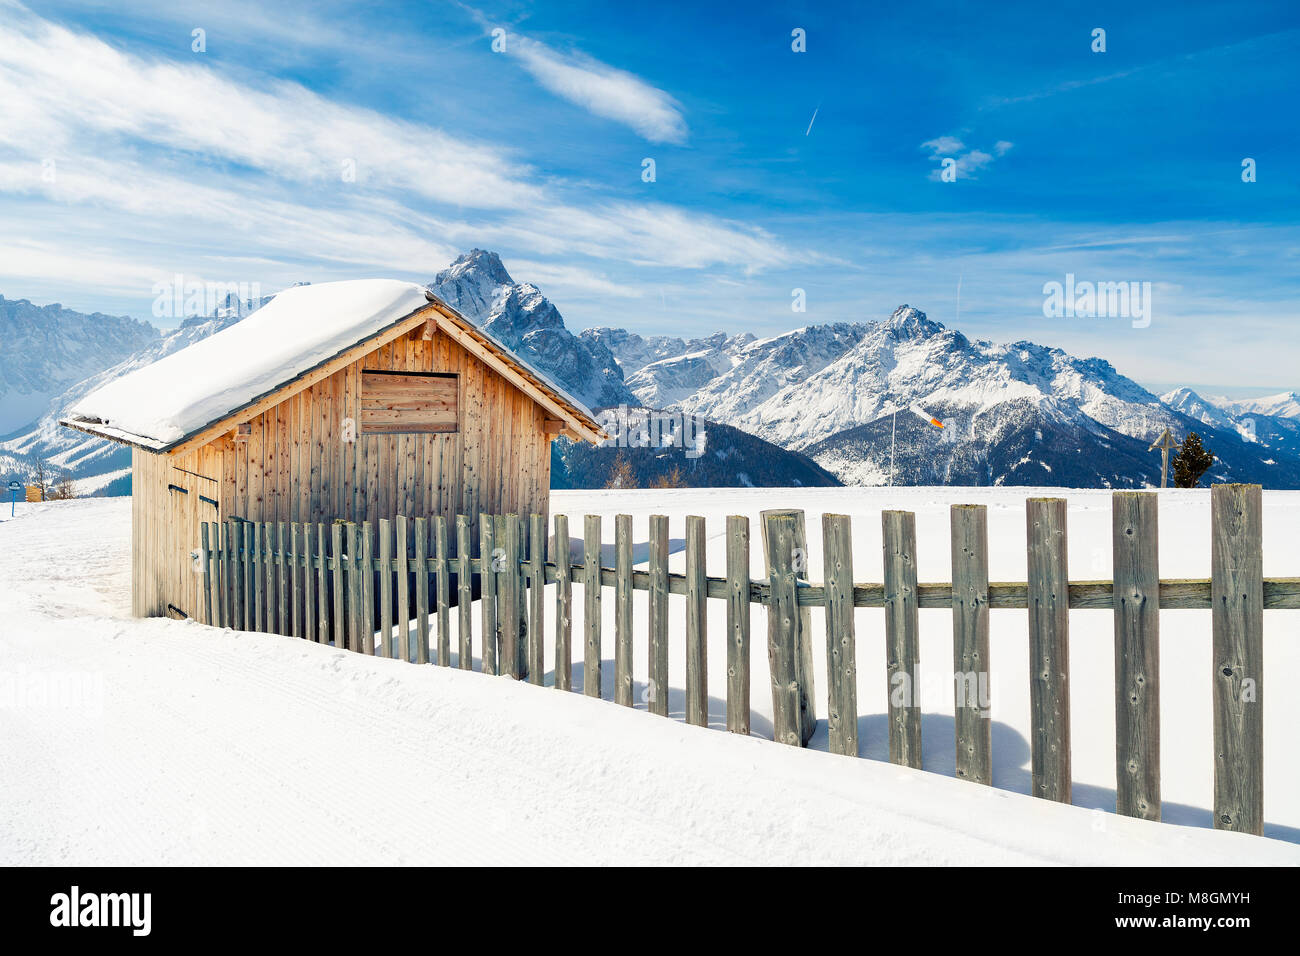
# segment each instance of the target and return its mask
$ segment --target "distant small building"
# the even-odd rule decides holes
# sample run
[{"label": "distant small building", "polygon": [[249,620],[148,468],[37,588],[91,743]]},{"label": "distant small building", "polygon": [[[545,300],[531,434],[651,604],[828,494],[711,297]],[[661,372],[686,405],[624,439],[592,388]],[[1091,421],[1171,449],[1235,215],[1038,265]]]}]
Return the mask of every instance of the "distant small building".
[{"label": "distant small building", "polygon": [[476,528],[480,513],[548,513],[551,439],[558,435],[597,442],[605,436],[587,408],[466,318],[419,285],[391,280],[360,280],[291,287],[243,321],[105,385],[76,404],[60,424],[132,446],[133,612],[136,616],[197,615],[197,584],[189,553],[200,546],[200,524],[234,517],[261,522],[371,521],[397,516],[469,515]]}]

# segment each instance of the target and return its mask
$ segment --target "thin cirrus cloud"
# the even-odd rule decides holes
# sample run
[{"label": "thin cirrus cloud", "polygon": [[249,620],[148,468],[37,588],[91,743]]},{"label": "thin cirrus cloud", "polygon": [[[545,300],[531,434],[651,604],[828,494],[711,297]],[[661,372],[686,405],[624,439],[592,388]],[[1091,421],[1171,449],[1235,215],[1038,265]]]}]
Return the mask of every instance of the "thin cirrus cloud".
[{"label": "thin cirrus cloud", "polygon": [[627,126],[651,143],[681,144],[686,141],[688,130],[680,105],[672,96],[631,73],[615,68],[577,51],[563,54],[539,41],[513,34],[506,38],[506,50],[544,88],[595,115]]},{"label": "thin cirrus cloud", "polygon": [[[757,226],[664,203],[603,198],[562,179],[540,175],[514,143],[503,146],[329,99],[296,83],[252,78],[210,67],[206,59],[182,60],[136,55],[83,31],[50,22],[9,0],[0,0],[0,125],[18,132],[0,146],[0,222],[8,222],[0,247],[20,236],[42,243],[39,263],[28,253],[23,259],[41,275],[57,274],[61,249],[70,283],[79,281],[77,263],[99,253],[88,237],[113,237],[111,261],[123,264],[122,276],[139,274],[129,262],[133,248],[147,270],[200,269],[217,254],[250,263],[277,262],[292,270],[340,271],[381,268],[431,274],[458,248],[491,242],[525,257],[584,257],[595,261],[587,278],[572,260],[561,277],[567,286],[610,291],[602,265],[736,270],[751,274],[811,259]],[[565,73],[565,59],[528,44],[520,58],[597,109],[631,121],[636,109],[660,103],[638,121],[647,136],[685,136],[685,127],[670,100],[626,74],[599,65]],[[0,275],[24,278],[14,259],[0,254]],[[355,182],[340,177],[342,164],[354,163]],[[59,229],[75,217],[76,232]]]},{"label": "thin cirrus cloud", "polygon": [[[997,140],[990,152],[982,149],[969,147],[958,137],[951,135],[943,135],[921,143],[920,148],[928,151],[930,159],[940,163],[949,157],[954,161],[958,179],[976,178],[976,174],[987,167],[996,159],[1005,156],[1015,145],[1007,140]],[[930,171],[929,178],[935,181],[940,181],[943,169],[937,168]]]}]

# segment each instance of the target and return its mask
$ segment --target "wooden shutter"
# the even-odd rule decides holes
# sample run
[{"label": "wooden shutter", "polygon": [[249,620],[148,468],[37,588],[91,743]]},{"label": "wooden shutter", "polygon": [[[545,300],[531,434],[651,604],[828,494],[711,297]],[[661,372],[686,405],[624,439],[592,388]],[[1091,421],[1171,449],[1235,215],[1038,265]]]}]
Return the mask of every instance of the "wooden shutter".
[{"label": "wooden shutter", "polygon": [[362,370],[360,409],[360,430],[362,434],[438,433],[458,431],[459,375],[445,373],[385,371],[381,370]]}]

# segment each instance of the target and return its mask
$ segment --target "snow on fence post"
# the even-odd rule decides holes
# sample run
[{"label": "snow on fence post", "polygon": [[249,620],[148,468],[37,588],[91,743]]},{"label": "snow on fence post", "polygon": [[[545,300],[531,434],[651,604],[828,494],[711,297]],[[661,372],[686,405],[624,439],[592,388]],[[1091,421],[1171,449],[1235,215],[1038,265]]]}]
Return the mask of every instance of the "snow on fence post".
[{"label": "snow on fence post", "polygon": [[304,560],[303,575],[303,599],[304,629],[302,635],[305,639],[314,641],[318,639],[315,598],[316,590],[313,586],[313,576],[314,558],[312,529],[310,523],[302,523]]},{"label": "snow on fence post", "polygon": [[1212,541],[1212,646],[1214,729],[1214,827],[1263,835],[1263,720],[1262,699],[1263,665],[1262,498],[1261,485],[1221,484],[1212,486],[1211,501]]},{"label": "snow on fence post", "polygon": [[409,570],[409,548],[406,516],[396,515],[394,521],[395,538],[396,580],[395,613],[397,628],[395,644],[400,659],[410,662],[413,658],[409,622],[410,617]]},{"label": "snow on fence post", "polygon": [[668,578],[669,520],[666,515],[650,515],[649,530],[648,674],[648,708],[650,712],[662,716],[667,716],[669,703],[669,636],[668,613],[669,582]]},{"label": "snow on fence post", "polygon": [[629,707],[634,706],[633,646],[634,605],[632,531],[632,516],[625,514],[618,514],[615,523],[615,703]]},{"label": "snow on fence post", "polygon": [[[797,616],[795,637],[797,654],[796,667],[796,679],[799,685],[801,714],[800,726],[803,736],[801,744],[806,744],[814,731],[817,722],[815,694],[811,620],[811,607],[801,605]],[[771,509],[760,512],[764,535],[767,527],[766,518],[770,515],[788,515],[794,519],[794,532],[792,564],[796,579],[806,584],[808,580],[808,552],[804,510],[800,509]],[[764,546],[766,552],[767,544],[765,539]]]},{"label": "snow on fence post", "polygon": [[798,638],[800,609],[798,603],[798,586],[795,568],[796,550],[796,519],[791,513],[763,512],[763,540],[769,588],[767,607],[768,631],[768,652],[771,681],[774,740],[794,746],[802,746],[806,738],[803,732],[800,695]]},{"label": "snow on fence post", "polygon": [[953,504],[950,509],[954,686],[954,724],[957,777],[985,785],[992,784],[991,723],[987,698],[990,676],[987,507],[983,505]]},{"label": "snow on fence post", "polygon": [[494,676],[498,670],[498,648],[496,589],[497,576],[493,566],[495,558],[496,542],[493,516],[483,513],[480,517],[480,600],[482,640],[482,672]]},{"label": "snow on fence post", "polygon": [[[472,669],[472,548],[470,530],[470,518],[466,515],[458,515],[456,521],[457,554],[459,559],[457,575],[459,645],[458,650],[458,668],[464,670]],[[440,633],[439,659],[450,654],[450,634],[447,639],[448,645],[444,650]]]},{"label": "snow on fence post", "polygon": [[393,581],[392,556],[392,529],[389,519],[381,518],[378,523],[380,576],[379,581],[379,590],[380,610],[379,617],[381,640],[384,655],[391,659],[397,656],[396,652],[393,625],[392,585]]},{"label": "snow on fence post", "polygon": [[823,514],[823,556],[828,679],[828,707],[827,716],[829,748],[832,753],[855,757],[859,754],[856,701],[856,662],[851,519],[847,515]]},{"label": "snow on fence post", "polygon": [[314,638],[318,643],[328,644],[330,632],[329,625],[328,583],[329,577],[329,567],[328,556],[329,540],[324,523],[317,523],[317,551],[318,563],[316,579],[317,583],[317,632]]},{"label": "snow on fence post", "polygon": [[709,715],[707,671],[707,623],[706,528],[705,519],[700,516],[687,516],[686,524],[686,722],[694,725],[707,727]]},{"label": "snow on fence post", "polygon": [[502,668],[504,674],[517,680],[526,677],[526,658],[521,652],[519,626],[520,609],[519,596],[519,553],[520,547],[519,520],[517,515],[504,515],[504,538],[502,544],[505,554],[505,567],[501,582],[499,615],[502,637],[501,646]]},{"label": "snow on fence post", "polygon": [[584,695],[601,697],[601,562],[600,558],[601,540],[601,515],[586,515],[584,527],[583,581],[584,599]]},{"label": "snow on fence post", "polygon": [[1115,492],[1112,497],[1113,583],[1115,660],[1116,760],[1116,813],[1153,820],[1160,820],[1159,622],[1158,497],[1155,492]]},{"label": "snow on fence post", "polygon": [[557,513],[554,517],[556,589],[555,689],[570,691],[572,686],[572,568],[567,515]]},{"label": "snow on fence post", "polygon": [[882,512],[883,587],[888,685],[889,749],[891,762],[915,768],[922,767],[922,731],[921,724],[918,601],[915,516],[912,512],[889,510]]},{"label": "snow on fence post", "polygon": [[727,518],[727,674],[727,729],[731,732],[750,735],[750,563],[749,518],[733,515]]},{"label": "snow on fence post", "polygon": [[529,682],[540,687],[544,683],[545,665],[544,645],[545,593],[546,534],[545,519],[542,514],[534,513],[530,515],[529,540],[529,564],[528,585],[529,605],[528,628]]},{"label": "snow on fence post", "polygon": [[[430,530],[428,520],[421,515],[413,519],[414,570],[415,600],[415,662],[419,664],[429,664],[430,633],[429,614],[429,585],[428,544]],[[439,523],[444,520],[440,514],[434,518],[435,540],[438,540]],[[443,569],[441,561],[435,560],[436,574],[441,578]],[[436,553],[435,558],[445,557],[440,553]],[[441,604],[437,612],[441,615]]]},{"label": "snow on fence post", "polygon": [[362,624],[362,653],[369,655],[375,655],[374,632],[374,566],[372,550],[372,530],[370,522],[366,521],[361,523],[362,591],[362,612],[360,617]]},{"label": "snow on fence post", "polygon": [[1027,500],[1027,549],[1028,567],[1027,600],[1030,660],[1031,760],[1032,795],[1064,803],[1071,801],[1071,762],[1068,637],[1069,589],[1067,559],[1067,501],[1059,498],[1032,498]]}]

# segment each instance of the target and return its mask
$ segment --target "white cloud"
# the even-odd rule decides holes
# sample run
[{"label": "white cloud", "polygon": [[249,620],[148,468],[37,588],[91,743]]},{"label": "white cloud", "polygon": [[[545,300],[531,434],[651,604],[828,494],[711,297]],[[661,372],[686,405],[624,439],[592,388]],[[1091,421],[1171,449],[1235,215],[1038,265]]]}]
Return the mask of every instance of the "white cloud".
[{"label": "white cloud", "polygon": [[[132,284],[142,276],[203,270],[219,259],[265,270],[250,281],[357,273],[432,275],[462,248],[491,243],[505,253],[536,258],[586,256],[628,276],[628,264],[670,268],[735,270],[747,274],[813,259],[758,228],[664,204],[615,201],[582,184],[544,177],[520,156],[517,145],[499,146],[329,99],[294,83],[256,81],[209,67],[206,57],[146,58],[112,46],[96,37],[49,22],[6,0],[0,2],[0,127],[21,132],[0,142],[1,248],[18,233],[43,245],[1,265],[0,274],[22,282],[21,261],[41,276],[64,272],[70,291],[112,273]],[[593,108],[612,110],[621,96],[629,123],[638,103],[649,110],[639,121],[649,133],[667,136],[685,128],[670,101],[630,76],[597,64]],[[343,182],[340,165],[355,160],[356,182]],[[77,265],[84,261],[106,262],[93,278]],[[42,177],[45,160],[53,160],[54,181]]]},{"label": "white cloud", "polygon": [[[1012,149],[1014,144],[1005,140],[998,140],[993,147],[993,154],[978,148],[968,148],[962,140],[952,135],[944,135],[921,143],[920,148],[929,151],[931,161],[942,162],[945,158],[954,160],[958,179],[976,178],[975,174],[990,165],[995,158],[1000,158]],[[942,168],[934,168],[929,173],[929,178],[934,181],[940,181],[942,176]]]},{"label": "white cloud", "polygon": [[506,49],[546,89],[596,115],[626,125],[650,142],[680,144],[687,139],[687,125],[679,103],[666,92],[651,85],[633,74],[610,66],[577,51],[564,55],[539,41],[513,35],[508,38]]}]

